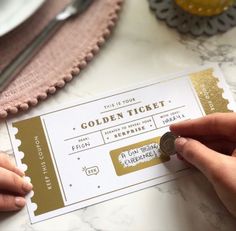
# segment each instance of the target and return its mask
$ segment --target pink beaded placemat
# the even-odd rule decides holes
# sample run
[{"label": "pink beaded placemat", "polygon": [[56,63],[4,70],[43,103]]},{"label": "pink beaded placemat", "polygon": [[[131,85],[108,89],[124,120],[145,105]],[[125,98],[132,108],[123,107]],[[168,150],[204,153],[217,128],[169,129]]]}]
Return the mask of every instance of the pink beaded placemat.
[{"label": "pink beaded placemat", "polygon": [[[85,68],[88,63],[100,49],[109,35],[118,17],[118,13],[121,7],[123,0],[94,0],[89,9],[80,16],[66,22],[47,43],[39,52],[16,77],[4,91],[0,95],[0,117],[5,118],[9,114],[14,114],[35,105],[41,100],[46,99],[49,94],[55,93],[57,89],[61,88],[74,77],[78,75],[81,69]],[[54,16],[70,2],[70,0],[47,0],[43,6],[32,17],[19,27],[10,33],[0,39],[0,71],[35,37]]]}]

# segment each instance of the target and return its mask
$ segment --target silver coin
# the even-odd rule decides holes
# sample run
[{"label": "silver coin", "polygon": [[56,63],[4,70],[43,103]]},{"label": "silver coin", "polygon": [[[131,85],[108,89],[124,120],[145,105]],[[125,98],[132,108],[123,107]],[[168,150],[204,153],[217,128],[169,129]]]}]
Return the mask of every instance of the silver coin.
[{"label": "silver coin", "polygon": [[162,153],[169,156],[170,155],[174,155],[176,153],[175,146],[175,139],[178,137],[171,132],[168,132],[166,133],[161,137],[160,142],[160,149]]}]

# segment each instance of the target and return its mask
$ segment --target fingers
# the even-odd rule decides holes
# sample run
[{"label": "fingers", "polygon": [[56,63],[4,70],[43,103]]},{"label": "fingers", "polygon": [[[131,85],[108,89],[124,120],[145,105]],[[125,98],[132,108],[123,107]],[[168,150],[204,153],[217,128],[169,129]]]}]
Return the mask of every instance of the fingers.
[{"label": "fingers", "polygon": [[236,141],[236,113],[216,113],[198,119],[190,120],[171,125],[170,128],[171,131],[176,134],[187,137],[198,136],[209,136],[213,135],[216,136],[218,135],[226,137],[230,140],[232,141]]},{"label": "fingers", "polygon": [[12,192],[17,194],[24,195],[28,193],[32,188],[32,184],[28,182],[24,179],[15,173],[8,170],[4,168],[0,167],[0,189],[1,191],[5,190],[9,192]]},{"label": "fingers", "polygon": [[232,153],[232,156],[235,157],[236,157],[236,148],[235,148]]},{"label": "fingers", "polygon": [[11,160],[8,155],[4,153],[0,153],[0,167],[7,169],[13,172],[14,172],[20,176],[24,176],[24,172],[15,166],[15,165]]},{"label": "fingers", "polygon": [[15,165],[7,155],[3,153],[0,153],[0,211],[13,211],[18,210],[24,207],[26,203],[26,202],[23,196],[25,196],[32,188],[32,184],[27,182],[26,180],[21,177],[24,176],[24,172],[19,169]]},{"label": "fingers", "polygon": [[22,197],[15,196],[11,195],[4,194],[0,194],[0,211],[15,211],[20,209],[24,207],[26,203],[25,199]]},{"label": "fingers", "polygon": [[207,141],[209,140],[199,139],[195,139],[202,143],[209,148],[214,150],[214,151],[228,155],[233,155],[233,153],[236,147],[236,143],[225,140],[219,139],[213,140]]},{"label": "fingers", "polygon": [[188,139],[184,138],[180,137],[182,138],[177,138],[175,142],[175,146],[177,153],[181,155],[185,160],[191,164],[196,167],[206,175],[206,176],[210,181],[213,172],[214,172],[216,168],[217,170],[220,163],[219,153],[215,152],[199,142],[195,140],[187,138]]}]

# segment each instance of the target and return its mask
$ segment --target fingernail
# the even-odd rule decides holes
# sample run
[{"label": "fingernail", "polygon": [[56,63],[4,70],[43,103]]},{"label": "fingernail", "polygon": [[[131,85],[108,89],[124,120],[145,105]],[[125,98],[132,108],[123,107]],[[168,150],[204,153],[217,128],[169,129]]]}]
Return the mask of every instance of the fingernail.
[{"label": "fingernail", "polygon": [[24,191],[27,192],[31,191],[33,187],[34,186],[30,183],[26,181],[22,184],[24,185],[22,186]]},{"label": "fingernail", "polygon": [[25,175],[24,170],[23,172],[20,168],[16,167],[15,170],[15,171],[18,175],[23,176]]},{"label": "fingernail", "polygon": [[26,203],[25,199],[22,197],[16,197],[15,200],[15,205],[20,208],[24,207]]},{"label": "fingernail", "polygon": [[177,153],[181,154],[183,149],[184,144],[187,142],[187,139],[182,137],[180,137],[176,139],[175,142],[175,148],[177,152]]}]

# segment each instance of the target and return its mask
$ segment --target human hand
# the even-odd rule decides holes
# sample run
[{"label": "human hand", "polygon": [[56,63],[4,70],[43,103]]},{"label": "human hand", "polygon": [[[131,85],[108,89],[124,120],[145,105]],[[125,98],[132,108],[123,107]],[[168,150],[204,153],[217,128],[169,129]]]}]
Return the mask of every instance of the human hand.
[{"label": "human hand", "polygon": [[0,153],[0,212],[3,211],[15,211],[20,209],[24,207],[26,202],[24,197],[32,188],[32,184],[23,179],[24,173],[20,169],[15,166],[7,155],[3,153]]},{"label": "human hand", "polygon": [[208,179],[212,184],[218,196],[229,211],[236,217],[236,204],[235,200],[236,196],[236,113],[216,113],[197,119],[181,122],[170,126],[170,129],[174,134],[182,136],[176,139],[175,146],[177,153],[188,162],[199,169]]}]

